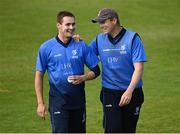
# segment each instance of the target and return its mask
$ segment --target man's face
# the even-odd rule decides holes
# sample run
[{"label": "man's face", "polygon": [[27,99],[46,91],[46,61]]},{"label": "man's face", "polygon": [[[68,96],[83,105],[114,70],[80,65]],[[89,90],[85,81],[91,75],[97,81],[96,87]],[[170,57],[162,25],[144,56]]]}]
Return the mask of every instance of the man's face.
[{"label": "man's face", "polygon": [[116,24],[114,19],[111,20],[109,19],[102,22],[99,22],[100,28],[101,28],[103,33],[111,34],[110,33],[112,32],[115,25]]},{"label": "man's face", "polygon": [[60,24],[58,21],[57,26],[58,29],[60,34],[63,35],[63,36],[68,38],[73,36],[75,31],[76,26],[75,25],[75,18],[73,17],[65,16],[67,17],[63,17],[62,21]]}]

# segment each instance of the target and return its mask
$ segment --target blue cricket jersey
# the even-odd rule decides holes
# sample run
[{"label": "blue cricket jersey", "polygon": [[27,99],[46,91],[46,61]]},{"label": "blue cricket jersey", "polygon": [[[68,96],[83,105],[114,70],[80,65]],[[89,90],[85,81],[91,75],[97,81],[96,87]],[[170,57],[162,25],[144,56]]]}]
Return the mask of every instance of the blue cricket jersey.
[{"label": "blue cricket jersey", "polygon": [[[103,87],[115,90],[126,90],[130,84],[134,69],[133,63],[139,62],[143,62],[147,60],[142,41],[137,33],[130,31],[127,30],[123,28],[118,37],[118,38],[112,41],[111,40],[110,36],[107,34],[100,33],[90,44],[90,46],[96,54],[100,56],[100,59],[102,63],[102,85]],[[142,79],[137,83],[137,88],[142,87]]]},{"label": "blue cricket jersey", "polygon": [[74,85],[68,82],[67,80],[68,76],[75,75],[80,75],[84,74],[84,65],[85,65],[90,69],[94,68],[98,63],[99,61],[98,57],[94,54],[89,46],[88,47],[84,41],[77,42],[73,41],[75,40],[71,38],[66,48],[63,43],[60,41],[58,37],[54,37],[43,44],[41,45],[37,58],[36,70],[45,73],[47,69],[48,74],[50,89],[49,95],[57,97],[55,96],[61,97],[61,102],[58,103],[64,108],[78,108],[85,104],[85,100],[84,83],[78,85]]}]

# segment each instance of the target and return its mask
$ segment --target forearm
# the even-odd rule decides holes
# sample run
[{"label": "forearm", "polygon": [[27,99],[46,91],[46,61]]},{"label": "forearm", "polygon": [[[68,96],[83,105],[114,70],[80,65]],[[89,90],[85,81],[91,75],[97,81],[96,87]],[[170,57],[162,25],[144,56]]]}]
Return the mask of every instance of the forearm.
[{"label": "forearm", "polygon": [[40,104],[44,104],[43,91],[43,74],[41,74],[41,73],[37,71],[35,77],[35,90],[37,99],[37,103]]},{"label": "forearm", "polygon": [[100,69],[98,65],[95,66],[95,67],[90,70],[92,71],[90,71],[86,74],[85,75],[85,81],[94,79],[100,75]]},{"label": "forearm", "polygon": [[143,63],[135,63],[134,65],[135,69],[134,73],[133,73],[131,81],[128,87],[127,91],[132,93],[136,87],[139,81],[142,77],[143,71]]},{"label": "forearm", "polygon": [[84,81],[86,81],[91,80],[95,78],[95,73],[92,71],[90,71],[83,75],[84,77]]}]

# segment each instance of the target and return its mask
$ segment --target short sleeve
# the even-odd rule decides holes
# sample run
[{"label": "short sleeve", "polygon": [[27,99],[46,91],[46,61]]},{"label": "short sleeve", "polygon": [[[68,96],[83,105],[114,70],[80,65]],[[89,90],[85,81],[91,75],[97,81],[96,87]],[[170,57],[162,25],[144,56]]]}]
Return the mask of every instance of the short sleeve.
[{"label": "short sleeve", "polygon": [[45,53],[45,51],[43,47],[39,47],[41,48],[39,49],[36,63],[36,71],[39,71],[45,73],[47,65],[47,57]]},{"label": "short sleeve", "polygon": [[90,69],[94,68],[99,62],[98,56],[96,55],[90,47],[91,46],[84,45],[85,47],[84,52],[85,58],[85,62],[86,66]]},{"label": "short sleeve", "polygon": [[147,61],[147,57],[145,52],[143,44],[138,34],[136,34],[132,43],[132,59],[133,63],[138,62],[143,62]]},{"label": "short sleeve", "polygon": [[98,46],[97,37],[95,37],[91,42],[89,45],[93,52],[97,55],[99,55],[98,50]]}]

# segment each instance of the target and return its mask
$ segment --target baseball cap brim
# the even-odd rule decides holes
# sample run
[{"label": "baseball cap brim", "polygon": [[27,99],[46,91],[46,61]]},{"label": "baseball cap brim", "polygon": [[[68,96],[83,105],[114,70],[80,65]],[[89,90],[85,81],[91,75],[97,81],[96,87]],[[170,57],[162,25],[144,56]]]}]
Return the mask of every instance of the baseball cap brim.
[{"label": "baseball cap brim", "polygon": [[90,21],[93,23],[97,23],[97,20],[94,19]]},{"label": "baseball cap brim", "polygon": [[100,23],[105,21],[106,20],[108,19],[106,18],[102,18],[98,17],[96,18],[91,20],[93,24],[94,23],[100,22]]},{"label": "baseball cap brim", "polygon": [[93,23],[97,23],[97,20],[93,19],[90,21]]}]

